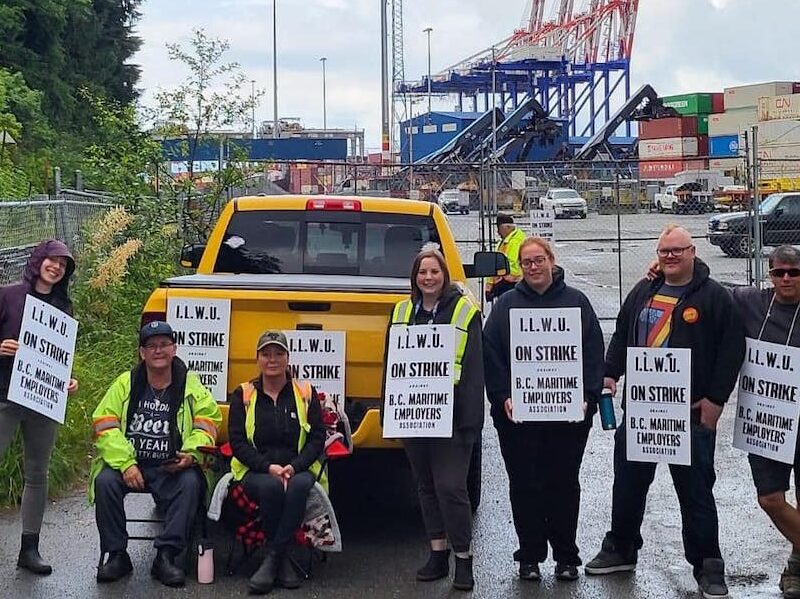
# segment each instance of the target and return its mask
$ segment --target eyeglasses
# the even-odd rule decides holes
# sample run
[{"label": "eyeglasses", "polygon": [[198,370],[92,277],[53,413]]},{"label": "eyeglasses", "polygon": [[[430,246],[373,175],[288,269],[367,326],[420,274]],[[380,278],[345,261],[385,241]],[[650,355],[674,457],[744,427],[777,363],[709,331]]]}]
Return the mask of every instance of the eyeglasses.
[{"label": "eyeglasses", "polygon": [[547,257],[543,256],[538,256],[532,259],[528,259],[520,260],[518,263],[522,268],[527,269],[531,268],[534,264],[537,266],[543,266],[547,261]]},{"label": "eyeglasses", "polygon": [[777,278],[782,278],[787,275],[791,278],[795,278],[800,277],[800,268],[774,268],[769,271],[770,276]]},{"label": "eyeglasses", "polygon": [[682,256],[685,251],[694,247],[692,244],[688,246],[671,248],[659,248],[655,251],[659,257],[668,257],[670,254],[676,257]]},{"label": "eyeglasses", "polygon": [[145,344],[143,347],[147,350],[153,352],[159,350],[165,350],[169,348],[175,344],[171,342],[167,342],[165,343],[155,343]]}]

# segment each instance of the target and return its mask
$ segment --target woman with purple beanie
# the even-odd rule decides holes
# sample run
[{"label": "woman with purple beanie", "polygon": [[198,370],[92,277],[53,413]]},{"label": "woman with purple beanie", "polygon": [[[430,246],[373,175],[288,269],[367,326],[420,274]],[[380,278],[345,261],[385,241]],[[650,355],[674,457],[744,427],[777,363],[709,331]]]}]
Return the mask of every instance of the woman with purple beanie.
[{"label": "woman with purple beanie", "polygon": [[[26,296],[30,295],[53,306],[67,314],[72,316],[72,303],[68,294],[68,282],[75,269],[74,258],[65,244],[57,240],[45,240],[34,249],[26,264],[22,282],[0,288],[0,457],[4,453],[12,440],[17,427],[21,428],[23,448],[24,484],[22,499],[22,531],[21,546],[17,566],[40,575],[49,575],[53,569],[40,556],[38,548],[39,535],[48,493],[48,467],[55,441],[58,424],[53,420],[7,400],[14,356],[19,346],[18,341]],[[79,386],[75,379],[70,379],[67,391],[72,394]]]}]

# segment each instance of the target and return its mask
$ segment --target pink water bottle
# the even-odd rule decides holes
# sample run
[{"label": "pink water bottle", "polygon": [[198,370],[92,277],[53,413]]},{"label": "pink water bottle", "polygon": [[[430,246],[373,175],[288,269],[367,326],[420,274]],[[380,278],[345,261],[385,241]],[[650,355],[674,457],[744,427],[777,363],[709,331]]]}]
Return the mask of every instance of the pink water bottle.
[{"label": "pink water bottle", "polygon": [[214,582],[214,571],[213,544],[208,539],[202,539],[198,545],[197,578],[199,584],[210,584]]}]

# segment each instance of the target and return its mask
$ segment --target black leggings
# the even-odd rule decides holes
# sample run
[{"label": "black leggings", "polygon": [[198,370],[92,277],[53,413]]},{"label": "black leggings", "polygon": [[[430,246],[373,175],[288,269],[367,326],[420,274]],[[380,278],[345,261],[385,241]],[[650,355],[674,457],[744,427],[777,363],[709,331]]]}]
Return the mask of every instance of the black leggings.
[{"label": "black leggings", "polygon": [[269,474],[248,472],[243,479],[244,489],[247,495],[258,504],[262,520],[262,528],[267,536],[266,544],[268,548],[280,553],[286,550],[294,537],[294,533],[302,523],[305,513],[307,498],[315,482],[314,476],[306,470],[291,477],[286,488],[280,479]]}]

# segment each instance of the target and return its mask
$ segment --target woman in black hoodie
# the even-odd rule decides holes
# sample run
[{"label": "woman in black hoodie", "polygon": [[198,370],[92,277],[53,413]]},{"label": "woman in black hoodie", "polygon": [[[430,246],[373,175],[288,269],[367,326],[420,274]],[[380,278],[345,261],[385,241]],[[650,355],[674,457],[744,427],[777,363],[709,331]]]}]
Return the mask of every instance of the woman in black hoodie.
[{"label": "woman in black hoodie", "polygon": [[[503,295],[493,307],[484,331],[484,351],[487,395],[491,405],[491,414],[498,433],[501,451],[509,478],[511,507],[520,546],[513,556],[519,563],[519,578],[526,580],[541,579],[539,564],[546,560],[550,543],[556,563],[555,575],[558,580],[574,580],[578,578],[577,566],[581,564],[576,539],[580,500],[579,472],[592,420],[602,390],[604,343],[600,325],[588,298],[580,291],[565,285],[563,269],[555,265],[555,257],[548,243],[540,238],[528,238],[521,245],[519,256],[523,277],[513,290]],[[568,308],[577,307],[581,309],[584,397],[585,416],[582,422],[514,422],[512,408],[509,310],[513,308]]]},{"label": "woman in black hoodie", "polygon": [[474,585],[471,548],[472,534],[472,516],[467,487],[467,478],[473,446],[483,426],[483,402],[484,384],[480,314],[461,289],[451,284],[444,257],[437,249],[427,248],[418,254],[412,266],[410,298],[397,304],[393,313],[392,326],[409,326],[427,324],[456,324],[456,347],[466,335],[466,344],[461,361],[456,356],[453,434],[451,438],[423,438],[405,439],[403,443],[417,482],[422,512],[431,550],[427,563],[417,571],[417,581],[433,581],[449,575],[449,540],[453,548],[456,564],[453,587],[460,590],[471,590]]},{"label": "woman in black hoodie", "polygon": [[[22,537],[18,566],[37,574],[49,575],[53,569],[41,557],[38,550],[39,534],[46,504],[49,461],[55,442],[57,427],[56,422],[32,410],[8,401],[8,394],[14,357],[19,346],[18,341],[26,298],[30,295],[55,307],[72,316],[72,303],[68,295],[68,282],[75,269],[74,259],[66,245],[56,240],[46,240],[33,249],[25,268],[22,282],[0,288],[0,457],[12,441],[16,428],[21,427],[24,459],[24,486],[21,509],[22,515]],[[77,389],[77,381],[71,378],[67,390],[70,394]]]}]

